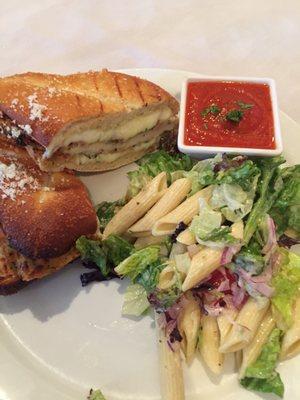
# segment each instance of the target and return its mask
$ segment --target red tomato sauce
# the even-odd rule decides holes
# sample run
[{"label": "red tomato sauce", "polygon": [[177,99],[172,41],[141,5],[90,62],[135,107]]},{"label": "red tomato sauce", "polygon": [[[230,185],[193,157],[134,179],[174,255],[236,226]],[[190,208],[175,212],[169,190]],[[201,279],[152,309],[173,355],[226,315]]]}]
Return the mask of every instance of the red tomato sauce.
[{"label": "red tomato sauce", "polygon": [[[270,89],[268,85],[259,83],[235,82],[231,81],[203,81],[188,83],[186,105],[184,140],[185,145],[198,146],[233,147],[268,149],[276,149],[274,131],[274,125]],[[231,120],[239,111],[238,121]]]}]

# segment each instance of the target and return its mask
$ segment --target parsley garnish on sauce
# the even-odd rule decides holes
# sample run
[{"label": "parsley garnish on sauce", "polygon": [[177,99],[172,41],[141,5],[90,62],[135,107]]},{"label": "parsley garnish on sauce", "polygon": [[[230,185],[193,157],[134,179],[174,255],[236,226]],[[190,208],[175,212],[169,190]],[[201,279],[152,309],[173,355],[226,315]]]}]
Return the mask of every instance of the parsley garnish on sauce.
[{"label": "parsley garnish on sauce", "polygon": [[253,106],[253,104],[246,103],[242,101],[236,101],[236,104],[241,108],[239,109],[244,110],[251,109]]},{"label": "parsley garnish on sauce", "polygon": [[213,104],[212,105],[208,107],[201,111],[201,116],[205,117],[206,116],[209,114],[216,115],[218,115],[221,111],[219,107],[217,105]]},{"label": "parsley garnish on sauce", "polygon": [[244,112],[238,109],[234,109],[230,111],[226,114],[226,120],[237,123],[240,122],[243,117]]}]

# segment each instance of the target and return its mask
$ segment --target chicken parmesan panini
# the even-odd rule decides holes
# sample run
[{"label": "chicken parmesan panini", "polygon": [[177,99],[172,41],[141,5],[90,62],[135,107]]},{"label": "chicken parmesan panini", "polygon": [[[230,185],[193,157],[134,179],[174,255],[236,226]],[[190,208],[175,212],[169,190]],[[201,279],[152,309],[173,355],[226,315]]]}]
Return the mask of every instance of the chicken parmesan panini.
[{"label": "chicken parmesan panini", "polygon": [[81,181],[72,174],[63,172],[47,173],[40,171],[34,161],[30,158],[25,149],[14,147],[3,137],[0,143],[0,222],[2,228],[0,244],[1,257],[0,262],[0,293],[4,294],[9,293],[23,286],[24,282],[43,277],[66,265],[79,255],[74,248],[75,241],[83,234],[90,236],[95,234],[98,226],[95,212],[86,190]]},{"label": "chicken parmesan panini", "polygon": [[102,171],[114,169],[139,159],[145,154],[156,149],[162,136],[177,127],[178,101],[157,85],[142,79],[124,74],[103,70],[99,72],[78,73],[66,76],[40,73],[28,73],[0,78],[0,109],[2,116],[0,123],[0,132],[14,139],[17,143],[26,145],[42,170],[49,171],[58,171],[66,168],[79,171]]}]

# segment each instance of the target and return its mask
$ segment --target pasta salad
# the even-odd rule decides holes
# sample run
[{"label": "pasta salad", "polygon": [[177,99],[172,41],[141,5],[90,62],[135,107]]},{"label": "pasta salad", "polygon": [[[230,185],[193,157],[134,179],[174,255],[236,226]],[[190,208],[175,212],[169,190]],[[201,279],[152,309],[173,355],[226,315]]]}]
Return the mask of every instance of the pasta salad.
[{"label": "pasta salad", "polygon": [[164,151],[158,151],[141,158],[138,169],[128,173],[129,185],[126,195],[121,200],[100,203],[97,210],[102,237],[96,241],[83,236],[76,242],[84,264],[93,270],[80,276],[82,284],[125,276],[130,282],[126,290],[122,312],[125,315],[141,316],[151,308],[154,312],[159,341],[162,398],[168,400],[184,399],[184,386],[181,365],[183,359],[190,364],[198,352],[203,362],[212,373],[220,375],[226,357],[231,352],[235,357],[240,385],[250,390],[273,393],[280,397],[284,396],[284,385],[276,368],[278,362],[294,356],[300,351],[300,257],[289,249],[298,243],[300,238],[300,165],[286,166],[282,157],[250,159],[244,156],[229,157],[225,154],[197,162],[182,154],[170,154]]}]

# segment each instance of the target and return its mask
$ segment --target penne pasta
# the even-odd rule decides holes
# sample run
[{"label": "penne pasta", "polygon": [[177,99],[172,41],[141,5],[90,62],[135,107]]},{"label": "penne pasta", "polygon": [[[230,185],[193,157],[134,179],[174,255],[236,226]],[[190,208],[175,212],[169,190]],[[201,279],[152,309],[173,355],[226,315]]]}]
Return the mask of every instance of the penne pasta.
[{"label": "penne pasta", "polygon": [[158,316],[156,314],[156,325],[158,340],[159,355],[160,367],[160,373],[161,395],[162,400],[185,400],[184,388],[183,373],[181,363],[180,348],[173,350],[168,345],[164,330],[159,327],[157,321]]},{"label": "penne pasta", "polygon": [[197,243],[195,235],[187,228],[178,235],[176,240],[180,243],[188,246],[189,245],[195,244]]},{"label": "penne pasta", "polygon": [[187,293],[187,302],[184,307],[184,309],[178,323],[178,328],[181,335],[182,336],[181,347],[185,355],[186,360],[189,364],[191,362],[195,353],[197,344],[199,331],[200,327],[200,320],[201,316],[200,309],[198,302],[196,301],[191,293]]},{"label": "penne pasta", "polygon": [[232,224],[231,229],[231,233],[233,237],[239,240],[241,240],[243,239],[244,229],[244,225],[242,220],[241,220]]},{"label": "penne pasta", "polygon": [[151,245],[159,244],[163,243],[166,239],[168,237],[164,236],[157,237],[150,235],[152,236],[142,237],[139,238],[135,241],[134,246],[136,249],[140,249]]},{"label": "penne pasta", "polygon": [[189,267],[188,273],[184,281],[182,286],[182,290],[185,291],[190,289],[198,284],[202,280],[206,277],[214,270],[220,266],[222,253],[223,249],[214,249],[206,247],[198,252],[192,259],[190,269]]},{"label": "penne pasta", "polygon": [[282,360],[292,357],[296,355],[300,352],[300,297],[298,297],[295,302],[294,306],[293,315],[293,322],[292,326],[288,329],[283,338],[281,351],[280,358]]},{"label": "penne pasta", "polygon": [[224,360],[224,356],[219,350],[220,338],[218,326],[216,318],[211,316],[207,316],[203,315],[201,321],[201,333],[199,346],[199,350],[203,360],[209,369],[215,374],[220,374],[223,366]]},{"label": "penne pasta", "polygon": [[157,176],[147,185],[145,189],[141,191],[138,195],[133,198],[123,207],[114,216],[108,224],[105,229],[103,235],[103,239],[105,239],[111,234],[122,234],[148,211],[161,197],[164,193],[167,187],[166,173],[162,172]]},{"label": "penne pasta", "polygon": [[239,369],[239,379],[242,379],[244,376],[247,368],[256,361],[260,354],[264,345],[267,341],[270,335],[276,324],[274,319],[270,310],[269,310],[263,319],[259,326],[257,333],[249,345],[245,347],[242,351],[242,360],[241,365]]},{"label": "penne pasta", "polygon": [[129,232],[134,236],[139,237],[143,236],[147,236],[151,234],[151,230],[156,221],[163,217],[174,209],[185,199],[191,188],[191,181],[185,177],[181,179],[177,180],[167,189],[165,193],[152,208],[148,211],[146,215],[132,226],[129,228]]},{"label": "penne pasta", "polygon": [[182,280],[184,280],[190,267],[191,261],[191,259],[188,252],[185,253],[176,255],[175,254],[174,258],[177,271],[179,272]]},{"label": "penne pasta", "polygon": [[154,225],[152,229],[152,234],[155,236],[165,235],[169,235],[173,233],[180,222],[187,224],[189,224],[194,216],[199,213],[199,199],[202,198],[206,199],[207,201],[210,199],[212,191],[212,185],[199,191],[192,196],[187,199],[172,211],[157,221]]},{"label": "penne pasta", "polygon": [[166,290],[172,287],[177,281],[178,277],[178,273],[176,270],[175,262],[173,261],[169,261],[168,264],[160,273],[157,286],[159,290]]},{"label": "penne pasta", "polygon": [[243,356],[243,352],[244,351],[240,350],[234,353],[234,355],[235,368],[238,372],[240,369],[242,364]]},{"label": "penne pasta", "polygon": [[263,306],[258,304],[253,298],[249,298],[246,303],[239,312],[235,321],[235,323],[231,328],[225,340],[219,350],[224,353],[235,352],[244,348],[252,341],[258,329],[259,325],[266,313],[268,309],[269,305],[269,299]]},{"label": "penne pasta", "polygon": [[232,308],[233,309],[226,309],[221,315],[217,317],[217,321],[219,329],[220,335],[220,347],[223,345],[236,317],[237,317],[238,313],[238,311],[237,310]]}]

